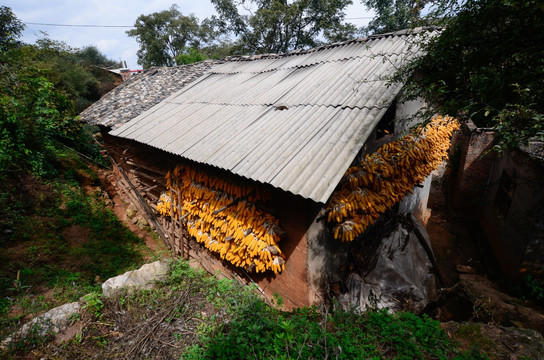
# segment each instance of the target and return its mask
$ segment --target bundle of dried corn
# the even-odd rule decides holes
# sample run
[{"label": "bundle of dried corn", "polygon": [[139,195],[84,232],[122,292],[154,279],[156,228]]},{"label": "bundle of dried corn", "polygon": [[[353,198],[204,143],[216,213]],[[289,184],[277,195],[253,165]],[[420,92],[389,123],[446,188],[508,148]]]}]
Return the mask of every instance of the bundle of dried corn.
[{"label": "bundle of dried corn", "polygon": [[449,149],[452,133],[460,127],[457,120],[450,117],[436,116],[427,126],[418,128],[411,134],[384,145],[374,153],[366,155],[360,165],[349,168],[327,204],[328,222],[336,224],[334,228],[334,238],[344,241],[351,241],[360,234],[382,214],[391,208],[417,185],[423,181],[443,160]]},{"label": "bundle of dried corn", "polygon": [[277,273],[284,270],[284,257],[278,245],[281,231],[278,221],[275,217],[259,208],[255,203],[265,201],[270,198],[269,193],[253,184],[248,185],[220,178],[187,166],[179,166],[166,176],[168,193],[162,194],[156,208],[162,215],[172,216],[177,220],[180,216],[184,219],[189,234],[211,251],[217,253],[224,259],[237,266],[258,272],[271,270]]}]

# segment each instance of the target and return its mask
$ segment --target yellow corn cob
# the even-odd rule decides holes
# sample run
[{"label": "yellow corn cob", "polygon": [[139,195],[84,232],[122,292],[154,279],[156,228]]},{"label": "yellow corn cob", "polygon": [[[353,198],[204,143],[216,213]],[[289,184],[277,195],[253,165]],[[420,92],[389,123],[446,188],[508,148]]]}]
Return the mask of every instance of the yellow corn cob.
[{"label": "yellow corn cob", "polygon": [[344,241],[351,241],[359,235],[383,213],[389,209],[400,200],[436,168],[446,155],[450,145],[450,139],[453,132],[459,128],[459,123],[451,117],[436,117],[427,126],[418,128],[415,132],[400,139],[381,146],[375,153],[366,155],[361,162],[360,166],[354,166],[347,170],[339,186],[332,195],[327,205],[327,219],[329,223],[336,223],[333,233],[334,238]]}]

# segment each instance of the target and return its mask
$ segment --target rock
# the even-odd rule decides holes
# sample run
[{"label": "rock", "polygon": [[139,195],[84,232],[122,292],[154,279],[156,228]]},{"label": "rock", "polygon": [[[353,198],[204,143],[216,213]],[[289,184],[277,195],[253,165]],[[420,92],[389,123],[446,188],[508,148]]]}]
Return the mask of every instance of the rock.
[{"label": "rock", "polygon": [[148,221],[143,217],[141,216],[139,216],[137,221],[137,225],[141,230],[145,229],[150,226],[149,225]]},{"label": "rock", "polygon": [[127,290],[131,291],[135,289],[148,289],[152,288],[155,282],[163,280],[166,278],[169,272],[169,265],[167,261],[161,260],[142,266],[140,269],[127,272],[124,274],[106,280],[102,285],[103,297],[110,297],[123,288],[127,288]]},{"label": "rock", "polygon": [[508,327],[472,322],[449,322],[441,324],[442,328],[446,331],[448,335],[458,341],[464,350],[468,350],[475,347],[492,359],[542,359],[544,352],[544,339],[540,333],[531,329],[524,329],[513,327]]},{"label": "rock", "polygon": [[63,331],[70,325],[70,317],[80,312],[81,308],[81,304],[77,301],[72,303],[68,303],[50,310],[43,315],[36,317],[24,325],[16,332],[4,340],[0,345],[0,349],[6,349],[11,342],[18,339],[24,338],[32,331],[37,331],[37,336],[42,336],[53,335]]},{"label": "rock", "polygon": [[460,277],[460,282],[466,289],[467,295],[474,304],[473,306],[474,310],[473,318],[480,320],[508,326],[512,324],[514,319],[526,327],[534,329],[544,334],[544,315],[526,306],[517,299],[510,296],[498,290],[497,286],[488,279],[479,275],[471,274],[462,274]]},{"label": "rock", "polygon": [[132,205],[129,205],[126,210],[126,214],[128,218],[132,220],[133,219],[135,218],[138,212],[136,208]]},{"label": "rock", "polygon": [[456,267],[456,268],[459,273],[474,274],[476,273],[476,269],[471,266],[458,264]]}]

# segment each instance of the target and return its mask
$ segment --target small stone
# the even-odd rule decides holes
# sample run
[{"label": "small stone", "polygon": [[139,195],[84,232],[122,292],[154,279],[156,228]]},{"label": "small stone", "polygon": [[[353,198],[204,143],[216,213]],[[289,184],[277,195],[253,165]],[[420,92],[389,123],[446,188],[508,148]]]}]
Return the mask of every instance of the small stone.
[{"label": "small stone", "polygon": [[474,274],[476,273],[476,269],[471,266],[458,264],[456,267],[458,272],[463,273],[470,274]]},{"label": "small stone", "polygon": [[134,206],[130,205],[129,205],[126,210],[126,214],[128,218],[132,220],[133,219],[135,218],[138,212],[136,208]]}]

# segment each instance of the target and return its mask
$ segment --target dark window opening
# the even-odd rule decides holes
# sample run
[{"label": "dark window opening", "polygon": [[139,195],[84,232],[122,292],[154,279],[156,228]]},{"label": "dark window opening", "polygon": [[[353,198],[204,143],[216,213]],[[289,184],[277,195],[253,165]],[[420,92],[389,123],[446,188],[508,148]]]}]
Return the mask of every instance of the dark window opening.
[{"label": "dark window opening", "polygon": [[396,106],[398,101],[394,100],[378,124],[376,130],[376,139],[379,139],[387,135],[394,133],[395,126]]},{"label": "dark window opening", "polygon": [[495,207],[499,216],[506,220],[511,204],[515,188],[515,184],[510,177],[504,170],[499,181],[499,185],[495,199]]}]

